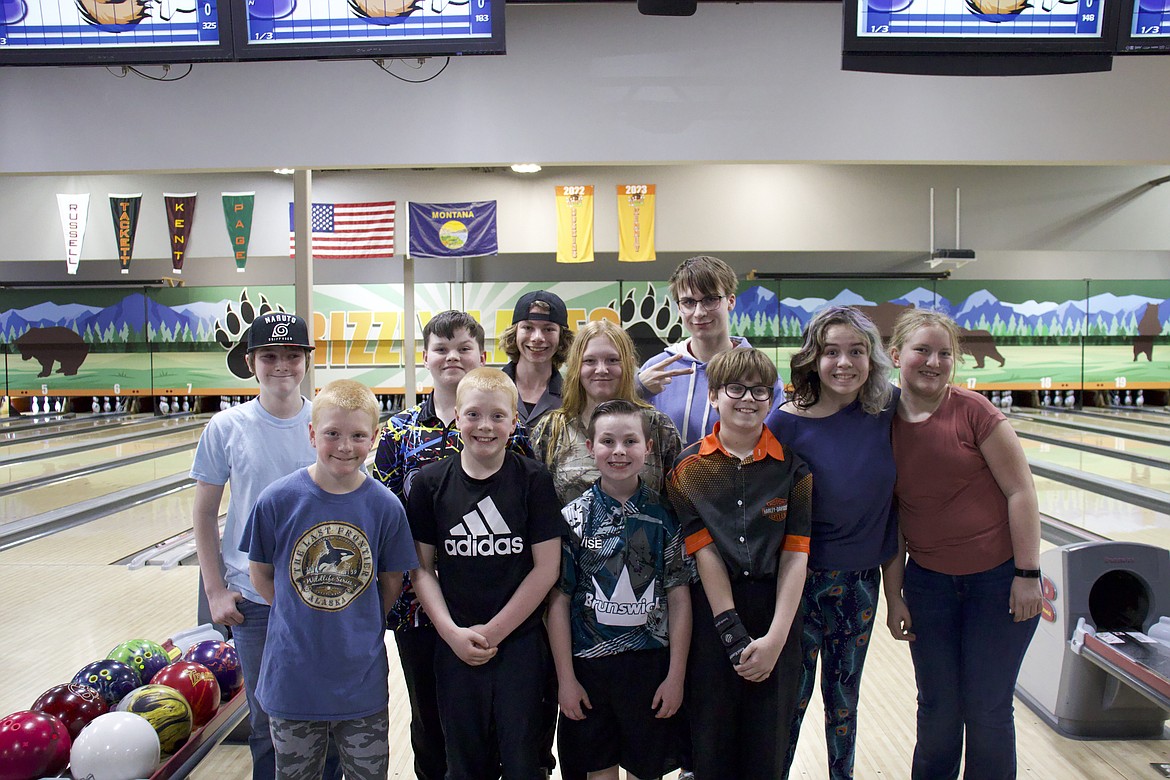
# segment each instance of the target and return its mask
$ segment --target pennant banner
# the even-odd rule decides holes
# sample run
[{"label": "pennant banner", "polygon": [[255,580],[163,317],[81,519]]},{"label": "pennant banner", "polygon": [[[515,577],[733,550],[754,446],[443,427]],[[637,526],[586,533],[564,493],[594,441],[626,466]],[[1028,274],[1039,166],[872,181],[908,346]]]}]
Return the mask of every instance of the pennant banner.
[{"label": "pennant banner", "polygon": [[68,274],[77,274],[87,222],[89,202],[90,197],[88,193],[82,194],[57,194],[61,222],[65,241],[67,269]]},{"label": "pennant banner", "polygon": [[619,234],[619,262],[644,262],[656,260],[655,241],[655,185],[650,185],[617,185],[617,194]]},{"label": "pennant banner", "polygon": [[[389,258],[394,255],[395,214],[396,206],[394,201],[363,203],[313,203],[311,213],[312,259],[342,259]],[[289,203],[290,257],[295,256],[295,223],[294,204]]]},{"label": "pennant banner", "polygon": [[594,187],[590,185],[556,186],[557,226],[557,249],[556,262],[561,263],[582,263],[594,261],[593,237],[594,211]]},{"label": "pennant banner", "polygon": [[409,203],[409,256],[419,258],[474,257],[498,254],[498,246],[496,214],[496,201],[460,203]]},{"label": "pennant banner", "polygon": [[181,274],[194,217],[197,193],[178,194],[164,193],[168,230],[170,235],[171,247],[172,270],[176,274]]},{"label": "pennant banner", "polygon": [[246,192],[230,193],[224,192],[222,196],[223,207],[226,226],[238,272],[243,273],[245,269],[253,215],[255,192]]},{"label": "pennant banner", "polygon": [[141,202],[141,193],[135,194],[110,194],[109,198],[118,252],[118,256],[122,274],[128,274],[132,256]]}]

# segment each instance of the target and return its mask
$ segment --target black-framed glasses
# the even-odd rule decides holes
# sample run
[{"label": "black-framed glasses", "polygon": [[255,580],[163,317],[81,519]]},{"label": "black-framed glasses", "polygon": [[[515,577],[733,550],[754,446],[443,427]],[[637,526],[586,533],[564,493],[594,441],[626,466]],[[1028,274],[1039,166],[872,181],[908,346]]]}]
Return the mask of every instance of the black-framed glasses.
[{"label": "black-framed glasses", "polygon": [[742,399],[748,392],[754,400],[763,402],[772,399],[774,392],[774,387],[766,385],[747,386],[741,383],[730,383],[722,385],[722,389],[732,399]]},{"label": "black-framed glasses", "polygon": [[689,312],[694,311],[697,306],[701,305],[704,311],[712,311],[716,309],[725,296],[719,295],[710,295],[698,300],[691,298],[683,298],[678,300],[678,305],[681,310]]}]

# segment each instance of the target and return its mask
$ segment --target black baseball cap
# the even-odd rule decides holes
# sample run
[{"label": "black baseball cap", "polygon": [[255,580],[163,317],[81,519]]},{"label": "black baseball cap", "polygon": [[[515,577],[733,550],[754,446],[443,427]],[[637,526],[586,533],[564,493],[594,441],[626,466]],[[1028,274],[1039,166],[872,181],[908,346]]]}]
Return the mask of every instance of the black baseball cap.
[{"label": "black baseball cap", "polygon": [[274,346],[292,346],[313,350],[315,345],[310,339],[307,325],[304,319],[294,314],[285,312],[269,312],[256,318],[250,326],[247,351],[250,352],[261,347]]},{"label": "black baseball cap", "polygon": [[[514,325],[524,320],[539,321],[548,321],[558,325],[563,328],[568,329],[567,309],[563,300],[555,294],[544,290],[538,290],[524,295],[517,301],[512,318],[512,324]],[[549,306],[549,313],[531,311],[533,303],[541,302]]]}]

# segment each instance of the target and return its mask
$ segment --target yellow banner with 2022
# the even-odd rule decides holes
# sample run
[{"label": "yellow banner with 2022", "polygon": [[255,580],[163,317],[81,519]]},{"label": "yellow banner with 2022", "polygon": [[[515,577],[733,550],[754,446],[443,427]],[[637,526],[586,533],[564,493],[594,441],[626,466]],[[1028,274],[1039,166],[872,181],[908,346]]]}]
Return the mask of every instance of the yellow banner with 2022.
[{"label": "yellow banner with 2022", "polygon": [[590,185],[556,186],[557,224],[557,252],[556,259],[558,263],[585,263],[594,261],[594,187]]}]

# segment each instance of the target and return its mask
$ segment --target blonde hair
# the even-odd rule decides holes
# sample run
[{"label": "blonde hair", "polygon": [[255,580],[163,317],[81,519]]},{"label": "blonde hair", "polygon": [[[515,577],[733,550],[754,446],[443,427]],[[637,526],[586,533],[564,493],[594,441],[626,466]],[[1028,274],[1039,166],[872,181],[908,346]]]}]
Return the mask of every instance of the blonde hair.
[{"label": "blonde hair", "polygon": [[762,352],[754,348],[739,347],[722,352],[707,363],[706,371],[707,375],[709,393],[713,398],[722,386],[731,383],[740,383],[753,374],[759,377],[762,384],[774,386],[778,378],[778,371],[773,361]]},{"label": "blonde hair", "polygon": [[890,348],[901,351],[911,336],[918,330],[925,327],[938,327],[946,332],[950,341],[954,363],[950,379],[954,379],[954,370],[963,360],[961,346],[961,334],[959,326],[948,315],[934,310],[915,308],[911,308],[901,314],[895,322],[889,342]]},{"label": "blonde hair", "polygon": [[380,406],[373,392],[366,386],[356,381],[347,379],[338,379],[327,383],[314,399],[311,414],[312,423],[315,428],[319,426],[320,416],[328,409],[339,409],[345,411],[360,411],[369,415],[371,422],[371,431],[376,430],[380,419]]},{"label": "blonde hair", "polygon": [[878,414],[888,406],[892,397],[890,378],[893,368],[891,358],[883,348],[881,335],[877,327],[869,317],[853,307],[831,306],[818,311],[805,328],[802,348],[791,357],[789,379],[794,389],[794,400],[797,407],[806,409],[816,404],[820,397],[821,380],[817,372],[819,360],[823,354],[828,329],[834,325],[843,325],[857,332],[866,344],[869,362],[869,376],[857,395],[864,411],[872,415]]},{"label": "blonde hair", "polygon": [[468,372],[459,383],[456,392],[456,407],[460,408],[467,393],[474,390],[504,393],[509,399],[512,412],[516,414],[518,403],[518,391],[512,380],[499,369],[487,367],[480,367]]},{"label": "blonde hair", "polygon": [[555,455],[562,444],[570,444],[569,431],[583,413],[588,402],[587,394],[581,384],[581,370],[584,354],[591,340],[595,338],[607,338],[619,355],[622,373],[615,398],[630,402],[638,409],[648,409],[652,407],[640,398],[635,389],[635,380],[638,369],[633,341],[627,332],[609,320],[596,320],[588,323],[578,331],[568,357],[561,408],[550,411],[541,422],[542,432],[548,443],[544,453],[546,464],[551,466]]}]

